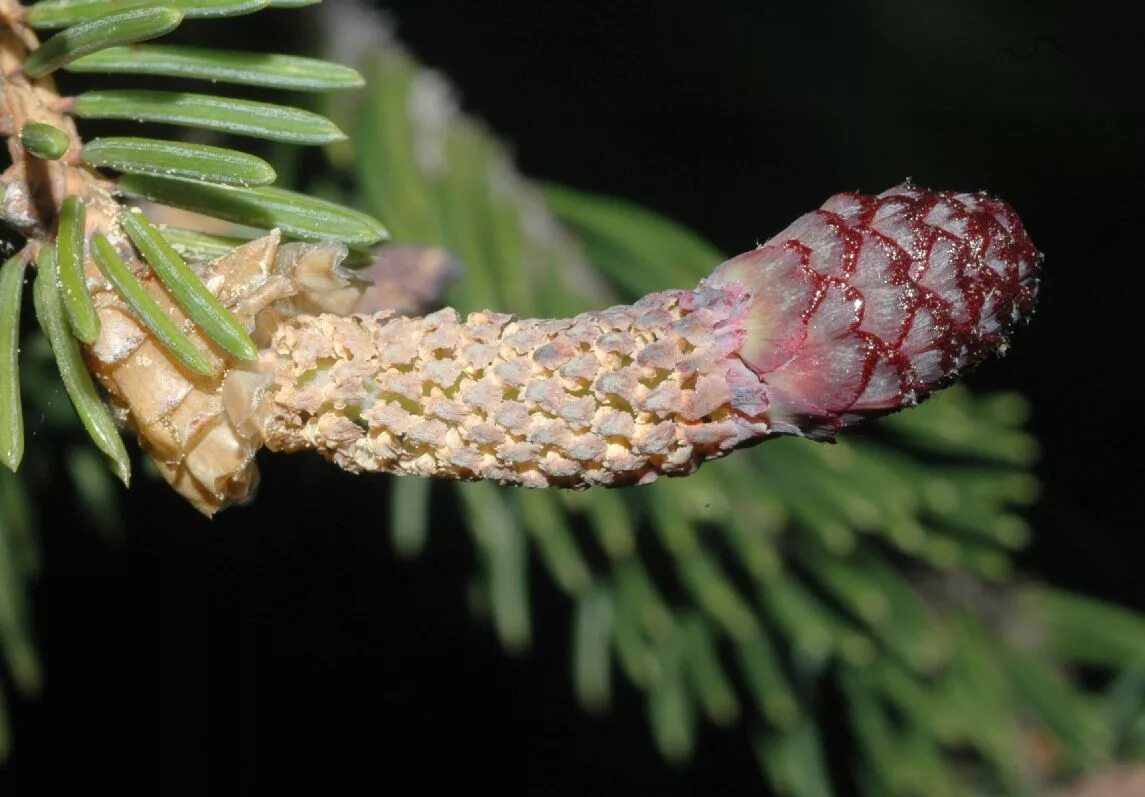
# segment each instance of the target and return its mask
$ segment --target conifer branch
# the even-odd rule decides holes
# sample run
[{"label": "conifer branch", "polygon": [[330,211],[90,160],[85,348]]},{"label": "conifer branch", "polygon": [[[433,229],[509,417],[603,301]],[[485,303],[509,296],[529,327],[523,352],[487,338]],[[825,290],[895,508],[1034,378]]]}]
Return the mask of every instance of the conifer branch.
[{"label": "conifer branch", "polygon": [[[371,76],[370,100],[352,124],[372,142],[353,151],[361,195],[405,241],[377,258],[366,250],[388,230],[367,214],[278,186],[267,162],[234,149],[122,135],[82,142],[74,118],[142,119],[300,144],[330,144],[333,159],[351,152],[338,123],[307,110],[211,94],[100,88],[72,98],[55,91],[54,71],[177,77],[300,91],[336,91],[364,84],[354,70],[312,59],[143,44],[190,19],[258,12],[268,0],[122,1],[46,0],[28,9],[0,0],[0,121],[13,163],[0,179],[0,220],[26,243],[0,270],[0,461],[14,472],[23,455],[18,314],[25,273],[35,267],[35,308],[79,417],[124,482],[131,463],[93,376],[173,487],[207,515],[253,490],[256,451],[316,449],[345,468],[484,481],[457,489],[480,560],[477,594],[507,648],[526,646],[531,632],[526,564],[531,546],[574,607],[572,682],[585,709],[603,711],[612,696],[611,660],[647,697],[654,740],[670,761],[691,754],[699,716],[721,726],[745,721],[769,779],[800,797],[831,790],[810,696],[824,678],[837,679],[873,794],[962,793],[967,750],[1007,790],[1108,762],[1116,737],[1076,687],[1059,677],[1059,659],[1123,670],[1140,658],[1141,619],[1064,593],[1032,587],[1001,613],[1035,625],[1057,658],[1050,663],[952,603],[965,573],[1001,582],[1028,531],[1013,510],[1034,497],[1026,467],[1035,455],[1016,398],[973,399],[964,390],[890,420],[868,439],[842,442],[835,450],[777,443],[767,455],[738,454],[715,475],[698,463],[778,434],[828,438],[844,425],[913,405],[995,348],[1033,307],[1038,256],[1011,208],[982,194],[938,194],[907,185],[878,196],[837,195],[756,250],[724,262],[704,242],[645,212],[555,187],[543,193],[524,186],[486,133],[441,105],[443,84],[390,52]],[[39,677],[21,592],[35,569],[21,508],[25,473],[0,472],[0,647],[18,687],[33,693]],[[423,547],[429,517],[424,480],[400,479],[391,490],[396,545],[407,555]],[[457,269],[455,254],[470,271],[454,298],[478,311],[502,301],[537,320],[486,312],[418,314]],[[582,297],[607,303],[584,252],[618,284],[642,293],[670,279],[679,287],[605,310],[583,312]],[[533,486],[619,485],[696,474],[631,494],[496,490],[491,480]],[[253,230],[187,230],[159,224],[162,210],[137,200],[200,212]],[[1020,741],[1033,730],[1053,732],[1065,762],[1047,774],[1029,762]],[[911,458],[893,444],[906,436],[945,464]],[[91,460],[72,459],[77,490],[90,483]],[[651,548],[667,562],[668,579],[644,566]],[[582,528],[596,536],[604,562],[587,555]],[[539,250],[551,271],[520,269]],[[889,564],[900,553],[914,562],[910,570]],[[915,571],[930,572],[937,583],[921,587]],[[34,31],[62,29],[41,45]]]}]

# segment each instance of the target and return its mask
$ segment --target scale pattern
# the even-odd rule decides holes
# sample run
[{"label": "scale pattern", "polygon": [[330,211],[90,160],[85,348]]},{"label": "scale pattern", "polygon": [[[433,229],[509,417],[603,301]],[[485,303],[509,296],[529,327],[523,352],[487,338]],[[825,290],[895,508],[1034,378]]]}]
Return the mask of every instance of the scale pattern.
[{"label": "scale pattern", "polygon": [[726,453],[742,442],[766,433],[766,399],[760,381],[740,360],[728,356],[743,344],[743,330],[738,323],[750,300],[742,288],[733,286],[689,292],[658,292],[636,303],[562,320],[524,320],[489,312],[474,313],[464,322],[449,308],[423,318],[328,315],[285,323],[266,353],[276,377],[267,397],[266,445],[277,450],[317,448],[347,470],[393,470],[425,476],[492,479],[531,486],[617,484],[648,481],[660,473],[686,474],[701,460]]},{"label": "scale pattern", "polygon": [[381,314],[299,316],[284,320],[263,352],[258,369],[271,381],[258,410],[264,442],[274,450],[315,449],[349,471],[380,471],[465,479],[483,478],[535,487],[642,484],[662,474],[683,475],[747,442],[782,433],[827,438],[847,423],[913,404],[990,351],[1004,346],[1010,328],[1033,309],[1039,256],[1010,207],[983,194],[932,193],[906,184],[874,197],[840,193],[755,250],[725,262],[695,290],[655,293],[633,304],[562,320],[524,320],[490,312],[474,313],[464,322],[449,308],[421,319]]},{"label": "scale pattern", "polygon": [[1012,326],[1033,311],[1041,257],[1010,206],[987,195],[928,192],[906,183],[873,197],[845,192],[831,197],[819,210],[806,214],[762,246],[719,266],[709,283],[740,282],[758,297],[747,323],[751,331],[740,355],[767,384],[772,402],[770,416],[778,431],[827,437],[844,424],[916,403],[993,350],[1003,349]]}]

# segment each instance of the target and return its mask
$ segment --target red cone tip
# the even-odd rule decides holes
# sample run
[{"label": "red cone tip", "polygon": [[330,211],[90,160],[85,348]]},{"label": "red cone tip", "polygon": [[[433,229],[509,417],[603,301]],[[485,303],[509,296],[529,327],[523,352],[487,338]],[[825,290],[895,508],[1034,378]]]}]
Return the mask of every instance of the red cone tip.
[{"label": "red cone tip", "polygon": [[748,336],[738,355],[766,386],[770,401],[768,412],[774,431],[828,438],[841,425],[914,404],[993,350],[1003,350],[1012,327],[1034,309],[1040,255],[1010,205],[982,193],[932,192],[906,183],[874,196],[845,193],[835,195],[758,248],[723,263],[704,283],[713,286],[736,282],[752,293],[752,305],[743,321]]}]

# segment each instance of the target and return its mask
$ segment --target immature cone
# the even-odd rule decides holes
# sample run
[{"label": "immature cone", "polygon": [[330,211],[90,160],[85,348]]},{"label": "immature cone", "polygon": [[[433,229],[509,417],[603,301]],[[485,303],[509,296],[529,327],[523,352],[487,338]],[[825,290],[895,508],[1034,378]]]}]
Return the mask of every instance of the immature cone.
[{"label": "immature cone", "polygon": [[934,193],[906,184],[874,197],[840,193],[759,248],[724,263],[694,290],[651,294],[635,304],[558,320],[522,320],[490,312],[474,313],[463,323],[451,309],[420,318],[378,315],[300,315],[284,319],[273,332],[257,370],[270,381],[250,418],[269,449],[315,449],[344,468],[466,479],[485,478],[531,486],[620,485],[686,473],[744,443],[782,433],[829,439],[844,424],[913,404],[992,350],[1004,347],[1009,330],[1034,307],[1038,254],[1011,208],[983,194]]}]

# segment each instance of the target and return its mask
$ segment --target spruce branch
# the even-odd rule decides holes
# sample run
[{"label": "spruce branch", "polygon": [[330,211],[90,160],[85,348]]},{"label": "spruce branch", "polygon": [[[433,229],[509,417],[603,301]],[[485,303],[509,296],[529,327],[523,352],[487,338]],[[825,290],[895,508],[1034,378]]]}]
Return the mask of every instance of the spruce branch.
[{"label": "spruce branch", "polygon": [[[958,763],[968,750],[989,780],[1012,792],[1108,761],[1117,739],[1083,693],[1007,628],[987,626],[959,607],[974,600],[1007,602],[1003,615],[1033,624],[1063,661],[1093,658],[1114,670],[1138,657],[1139,619],[1063,594],[1030,588],[1022,607],[966,586],[965,573],[1002,582],[1027,531],[1013,511],[1033,498],[1028,476],[1013,472],[1035,454],[1013,399],[983,400],[957,389],[829,452],[790,441],[630,495],[498,490],[490,480],[540,486],[647,482],[660,473],[692,474],[701,461],[778,433],[828,438],[845,424],[914,404],[995,347],[1032,307],[1038,256],[1010,208],[984,195],[934,193],[906,185],[874,198],[839,194],[758,249],[725,262],[704,243],[650,214],[555,187],[543,194],[517,176],[490,137],[440,102],[449,89],[402,57],[383,54],[354,127],[371,146],[352,149],[334,121],[290,106],[199,93],[108,89],[61,97],[49,77],[55,70],[193,78],[271,88],[328,91],[362,85],[354,70],[310,60],[156,45],[120,46],[161,34],[186,19],[254,12],[267,0],[174,0],[166,4],[48,0],[28,9],[0,0],[3,125],[14,165],[3,175],[3,219],[27,244],[0,272],[0,438],[5,465],[20,464],[17,310],[25,269],[34,258],[36,307],[79,415],[126,482],[128,459],[91,372],[172,485],[206,515],[251,493],[258,448],[317,449],[347,468],[487,480],[457,488],[481,562],[474,604],[485,606],[507,648],[526,646],[531,625],[526,564],[531,546],[574,605],[573,674],[576,693],[588,710],[603,711],[612,695],[611,659],[646,696],[654,739],[670,761],[690,755],[700,716],[724,726],[745,718],[767,776],[794,795],[828,794],[831,788],[814,711],[815,693],[830,678],[841,687],[871,793],[965,793],[979,775]],[[362,195],[407,245],[386,250],[365,273],[348,267],[387,231],[370,216],[276,185],[270,164],[246,153],[198,144],[118,136],[82,143],[73,117],[144,120],[293,143],[330,145],[333,159],[353,154]],[[38,680],[21,596],[30,571],[6,493],[0,494],[0,641],[17,684],[31,692]],[[401,551],[419,551],[428,526],[425,481],[405,479],[392,486],[394,530]],[[452,297],[473,309],[507,305],[538,320],[485,312],[415,316],[454,270],[457,254],[471,277]],[[160,225],[161,208],[130,209],[135,199],[258,228],[240,239]],[[1038,769],[1020,741],[1047,728],[1062,745],[1064,763]],[[589,268],[585,253],[617,283],[647,297],[600,312],[610,291]],[[894,442],[902,437],[948,458],[943,465],[907,455]],[[605,562],[586,555],[580,525],[596,534]],[[666,559],[669,576],[644,564],[651,548]],[[3,472],[0,490],[25,490],[19,476]],[[32,29],[65,28],[40,46]],[[549,265],[525,274],[529,259]]]},{"label": "spruce branch", "polygon": [[[172,250],[141,259],[122,228],[116,194],[204,212],[234,222],[360,245],[376,242],[386,231],[369,217],[279,188],[231,186],[243,156],[129,138],[82,148],[70,117],[129,118],[194,126],[305,144],[330,143],[343,135],[332,122],[316,114],[254,101],[164,91],[97,90],[68,101],[38,97],[28,80],[124,43],[162,35],[183,19],[179,10],[141,7],[86,17],[39,47],[25,30],[26,61],[11,90],[39,100],[35,118],[20,119],[62,130],[89,163],[117,164],[126,173],[110,184],[77,159],[49,164],[62,180],[78,181],[85,193],[61,189],[38,203],[46,213],[31,241],[47,240],[57,208],[63,215],[59,270],[69,317],[78,337],[90,346],[95,372],[119,402],[168,477],[205,512],[242,496],[253,482],[251,460],[263,441],[286,451],[314,445],[355,469],[378,469],[391,460],[411,472],[519,482],[532,485],[644,482],[659,472],[689,473],[698,462],[774,432],[827,437],[841,424],[911,403],[1006,339],[1009,326],[1032,307],[1036,254],[1011,209],[983,197],[936,195],[906,187],[873,201],[840,195],[756,252],[726,263],[695,292],[649,297],[645,306],[578,322],[525,322],[494,316],[462,329],[427,321],[444,343],[422,358],[449,360],[452,376],[407,373],[413,362],[384,353],[432,330],[377,320],[377,353],[367,351],[369,329],[300,314],[294,328],[326,354],[300,356],[330,361],[335,378],[319,372],[316,384],[331,383],[331,397],[292,387],[294,380],[315,381],[312,371],[282,375],[299,356],[270,322],[262,322],[261,342],[274,350],[260,372],[269,383],[258,388],[256,370],[228,376],[233,352],[183,289],[169,295]],[[237,295],[278,268],[277,238],[249,250],[250,265],[229,254],[205,268],[231,306],[215,301],[213,318],[229,317]],[[278,296],[239,311],[252,331],[284,296],[306,291],[292,274]],[[159,391],[148,386],[154,368],[139,374],[140,350],[169,359]],[[159,51],[150,68],[170,73],[172,59],[203,65],[204,53]],[[420,399],[423,384],[441,393],[424,418],[398,418]],[[324,278],[353,291],[334,258]],[[353,364],[330,359],[357,335]],[[80,276],[85,237],[95,266]],[[33,178],[25,190],[30,199],[43,193]],[[226,176],[209,183],[187,178],[214,173]],[[259,406],[236,407],[237,394]],[[382,398],[374,408],[362,401],[375,393]],[[355,441],[365,444],[353,452],[338,449]]]},{"label": "spruce branch", "polygon": [[[3,120],[13,164],[3,176],[3,220],[26,239],[25,257],[35,259],[49,245],[54,277],[37,289],[38,302],[54,322],[56,303],[49,294],[59,290],[70,330],[85,347],[90,368],[133,424],[144,430],[160,420],[179,436],[177,445],[163,449],[143,434],[145,444],[165,458],[160,467],[176,482],[180,473],[198,472],[214,505],[244,492],[227,486],[230,476],[213,477],[185,462],[197,441],[207,438],[212,451],[226,450],[234,482],[249,484],[248,467],[254,449],[219,425],[221,380],[232,363],[256,354],[248,332],[202,284],[195,269],[215,275],[214,290],[235,297],[241,289],[220,270],[198,263],[192,268],[156,233],[122,213],[121,196],[148,198],[304,238],[338,237],[350,243],[369,245],[385,237],[385,229],[371,218],[334,204],[265,185],[274,180],[274,170],[258,158],[221,148],[137,138],[113,137],[82,145],[73,117],[128,118],[190,125],[305,144],[325,143],[343,137],[335,125],[322,116],[286,106],[190,93],[95,91],[70,99],[57,94],[50,75],[64,66],[114,50],[123,44],[164,35],[186,16],[244,14],[267,4],[187,2],[177,8],[70,3],[39,4],[29,13],[9,0],[2,6]],[[159,52],[162,58],[135,63],[138,72],[169,70],[172,57],[196,77],[213,79],[224,66],[231,81],[267,83],[268,69],[281,69],[288,85],[303,71],[315,73],[307,87],[324,90],[348,87],[360,81],[352,70],[307,59],[271,56],[261,62],[223,52],[210,70],[210,50]],[[103,450],[112,453],[124,480],[128,463],[88,389],[79,389],[76,374],[70,391]],[[182,391],[178,401],[190,414],[181,425],[168,421],[175,404],[164,406],[159,419],[147,383],[149,373],[163,374]],[[16,388],[8,385],[5,439],[15,461],[19,418],[12,408]],[[76,342],[52,338],[63,374],[76,373],[71,353]],[[29,25],[65,28],[41,46]],[[91,167],[115,168],[122,176],[109,178]],[[18,301],[19,285],[9,284],[10,303]],[[276,298],[296,291],[283,288]],[[179,483],[200,484],[196,477]]]}]

